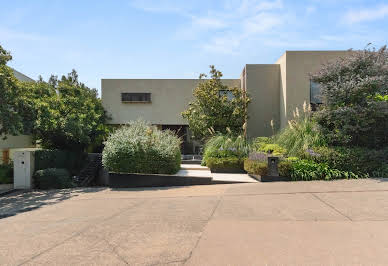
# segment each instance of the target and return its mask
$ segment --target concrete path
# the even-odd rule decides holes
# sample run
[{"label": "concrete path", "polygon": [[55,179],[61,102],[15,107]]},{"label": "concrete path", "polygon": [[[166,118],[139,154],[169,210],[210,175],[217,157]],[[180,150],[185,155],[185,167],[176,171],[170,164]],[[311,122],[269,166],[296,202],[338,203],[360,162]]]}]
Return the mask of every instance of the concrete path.
[{"label": "concrete path", "polygon": [[140,189],[114,189],[100,188],[42,191],[16,193],[0,198],[0,235],[0,265],[194,265],[386,265],[388,260],[388,180],[327,181],[307,182],[238,184]]}]

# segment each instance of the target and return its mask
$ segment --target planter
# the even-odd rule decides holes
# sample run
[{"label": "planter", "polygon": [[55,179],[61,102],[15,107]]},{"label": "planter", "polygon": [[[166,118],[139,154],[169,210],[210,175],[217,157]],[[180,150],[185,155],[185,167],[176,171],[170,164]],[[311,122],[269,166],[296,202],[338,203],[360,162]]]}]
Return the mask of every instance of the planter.
[{"label": "planter", "polygon": [[253,174],[249,174],[249,176],[261,182],[284,182],[291,181],[291,177],[275,176],[270,176],[266,175],[262,176]]},{"label": "planter", "polygon": [[175,186],[202,185],[212,184],[212,177],[191,177],[174,175],[158,174],[146,174],[124,173],[118,173],[110,172],[108,180],[109,187],[114,188],[123,188],[146,187],[152,187]]},{"label": "planter", "polygon": [[245,171],[239,168],[212,168],[210,169],[211,173],[246,173]]}]

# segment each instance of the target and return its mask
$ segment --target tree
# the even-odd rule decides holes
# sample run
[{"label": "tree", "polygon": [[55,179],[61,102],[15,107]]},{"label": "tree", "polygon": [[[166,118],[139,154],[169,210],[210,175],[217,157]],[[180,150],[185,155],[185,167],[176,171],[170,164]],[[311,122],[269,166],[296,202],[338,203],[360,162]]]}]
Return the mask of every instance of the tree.
[{"label": "tree", "polygon": [[27,114],[31,113],[31,110],[26,103],[26,94],[23,90],[22,85],[27,84],[26,83],[18,81],[15,77],[12,69],[6,65],[12,58],[11,54],[0,45],[0,136],[6,139],[6,135],[14,135],[23,134],[30,131],[31,127],[31,122],[27,119],[25,119]]},{"label": "tree", "polygon": [[35,98],[34,98],[36,117],[33,132],[35,139],[39,141],[43,147],[48,148],[61,149],[79,151],[84,150],[91,144],[98,140],[101,140],[101,135],[106,134],[107,130],[105,124],[108,118],[100,100],[97,96],[97,90],[89,88],[79,81],[77,72],[75,70],[58,80],[57,76],[51,76],[47,83],[40,79],[35,86]]},{"label": "tree", "polygon": [[320,71],[312,75],[312,79],[320,84],[324,103],[323,106],[314,116],[331,143],[335,145],[350,145],[365,146],[377,148],[388,145],[388,103],[387,99],[388,89],[388,52],[385,46],[377,51],[374,49],[365,49],[362,51],[351,51],[348,56],[341,58],[322,67]]},{"label": "tree", "polygon": [[215,132],[223,133],[227,133],[228,129],[235,134],[239,134],[243,132],[245,123],[247,119],[247,106],[250,100],[246,94],[242,89],[235,87],[228,87],[221,82],[222,73],[216,69],[212,64],[210,67],[210,79],[204,79],[207,75],[203,74],[199,76],[200,81],[198,85],[194,90],[193,94],[195,99],[189,103],[189,108],[182,113],[183,118],[187,120],[190,128],[195,138],[201,140],[205,139]]}]

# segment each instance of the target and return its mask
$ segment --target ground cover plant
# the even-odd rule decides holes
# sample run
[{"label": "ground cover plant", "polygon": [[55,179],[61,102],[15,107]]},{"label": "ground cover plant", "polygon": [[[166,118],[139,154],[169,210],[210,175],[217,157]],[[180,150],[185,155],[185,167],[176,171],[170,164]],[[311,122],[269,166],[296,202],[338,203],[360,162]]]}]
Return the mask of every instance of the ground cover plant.
[{"label": "ground cover plant", "polygon": [[102,160],[104,167],[113,172],[134,173],[163,174],[174,174],[180,169],[181,157],[180,147],[181,141],[172,131],[166,130],[162,131],[142,120],[134,121],[118,129],[108,137],[102,155]]}]

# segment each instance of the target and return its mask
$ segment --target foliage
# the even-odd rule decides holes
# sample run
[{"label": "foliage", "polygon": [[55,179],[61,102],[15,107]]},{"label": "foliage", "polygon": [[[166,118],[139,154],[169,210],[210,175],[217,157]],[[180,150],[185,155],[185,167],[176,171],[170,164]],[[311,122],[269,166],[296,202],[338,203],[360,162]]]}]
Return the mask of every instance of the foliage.
[{"label": "foliage", "polygon": [[283,155],[287,153],[287,150],[280,146],[281,145],[275,144],[263,144],[256,150],[259,151],[264,152],[270,154],[274,156],[279,156]]},{"label": "foliage", "polygon": [[175,174],[180,168],[181,157],[180,148],[181,141],[172,131],[166,130],[162,131],[144,121],[139,120],[128,123],[129,124],[118,129],[108,137],[102,154],[103,156],[102,160],[103,164],[109,171],[116,172],[159,174]]},{"label": "foliage", "polygon": [[286,159],[284,160],[280,160],[278,167],[279,175],[285,177],[290,177],[291,173],[291,171],[293,163],[296,160],[290,160]]},{"label": "foliage", "polygon": [[294,112],[294,119],[288,121],[288,126],[282,130],[279,134],[275,136],[275,142],[286,149],[288,155],[295,156],[300,156],[304,154],[307,149],[312,148],[318,146],[326,146],[325,136],[322,134],[315,121],[311,117],[311,111],[310,107],[307,107],[306,102],[303,105],[303,113],[300,113],[298,107]]},{"label": "foliage", "polygon": [[0,44],[0,134],[4,139],[7,134],[14,135],[23,134],[31,129],[31,123],[27,118],[31,112],[31,108],[27,103],[28,95],[21,85],[23,83],[18,81],[15,77],[12,69],[6,65],[12,58],[9,52],[3,49]]},{"label": "foliage", "polygon": [[206,162],[206,165],[211,169],[243,169],[244,161],[242,158],[234,157],[219,158],[213,157],[209,157]]},{"label": "foliage", "polygon": [[377,174],[377,169],[382,169],[384,164],[388,164],[388,148],[386,147],[383,149],[377,150],[360,147],[318,147],[311,151],[310,150],[309,159],[314,160],[315,162],[328,164],[330,167],[345,171],[351,171],[357,173],[362,173],[371,175],[375,177],[380,177],[373,174],[373,173]]},{"label": "foliage", "polygon": [[366,49],[362,51],[351,51],[348,56],[341,58],[326,65],[318,72],[312,75],[312,79],[320,84],[324,103],[323,107],[315,116],[319,124],[322,128],[330,143],[335,145],[360,146],[376,148],[388,145],[388,136],[387,132],[388,124],[388,101],[385,100],[388,94],[388,52],[385,46],[377,51],[373,49]]},{"label": "foliage", "polygon": [[67,170],[73,175],[78,175],[80,170],[83,168],[87,160],[87,154],[82,152],[76,152],[60,150],[37,150],[34,152],[35,170],[41,170],[49,168],[62,168]]},{"label": "foliage", "polygon": [[268,158],[270,155],[270,154],[262,152],[251,152],[249,155],[248,159],[262,162],[268,162]]},{"label": "foliage", "polygon": [[343,171],[329,167],[327,163],[318,163],[313,161],[307,160],[298,160],[292,162],[292,165],[290,173],[292,180],[323,180],[342,179],[346,179],[361,178],[368,177],[368,175],[361,174],[357,174],[353,172],[349,171]]},{"label": "foliage", "polygon": [[373,171],[371,175],[374,177],[387,178],[388,178],[388,163],[384,163],[382,166]]},{"label": "foliage", "polygon": [[[214,132],[227,134],[227,127],[235,134],[241,134],[244,129],[245,122],[247,119],[247,107],[250,100],[244,91],[236,87],[229,87],[223,84],[221,80],[222,74],[211,65],[210,68],[211,79],[202,79],[207,76],[204,74],[200,74],[200,82],[193,92],[195,100],[189,103],[189,108],[182,113],[183,118],[187,120],[191,131],[196,139],[203,140],[211,136]],[[232,94],[234,97],[228,98],[228,93]]]},{"label": "foliage", "polygon": [[272,138],[266,137],[256,137],[252,142],[252,149],[256,151],[258,151],[266,144],[272,144],[273,142]]},{"label": "foliage", "polygon": [[244,170],[250,174],[261,175],[259,176],[267,175],[268,173],[268,167],[267,162],[263,162],[258,160],[245,159],[247,160],[244,160]]},{"label": "foliage", "polygon": [[0,164],[0,184],[9,184],[13,183],[13,165],[11,164]]},{"label": "foliage", "polygon": [[236,136],[229,134],[221,135],[223,134],[218,134],[209,139],[205,145],[204,152],[203,161],[207,164],[208,158],[225,158],[232,157],[243,158],[248,156],[250,149],[250,142],[245,138],[242,135]]},{"label": "foliage", "polygon": [[43,189],[52,189],[56,188],[58,189],[75,187],[71,177],[66,169],[54,168],[49,168],[47,169],[39,170],[35,172],[34,177],[34,183],[36,188]]},{"label": "foliage", "polygon": [[107,132],[105,124],[108,118],[95,89],[90,89],[78,80],[78,75],[75,70],[58,80],[56,76],[52,76],[48,82],[41,80],[34,84],[35,90],[35,97],[34,101],[35,105],[36,119],[33,132],[35,138],[39,140],[41,144],[44,148],[55,149],[61,149],[79,151],[83,151],[91,144],[102,140],[101,136],[105,136]]}]

